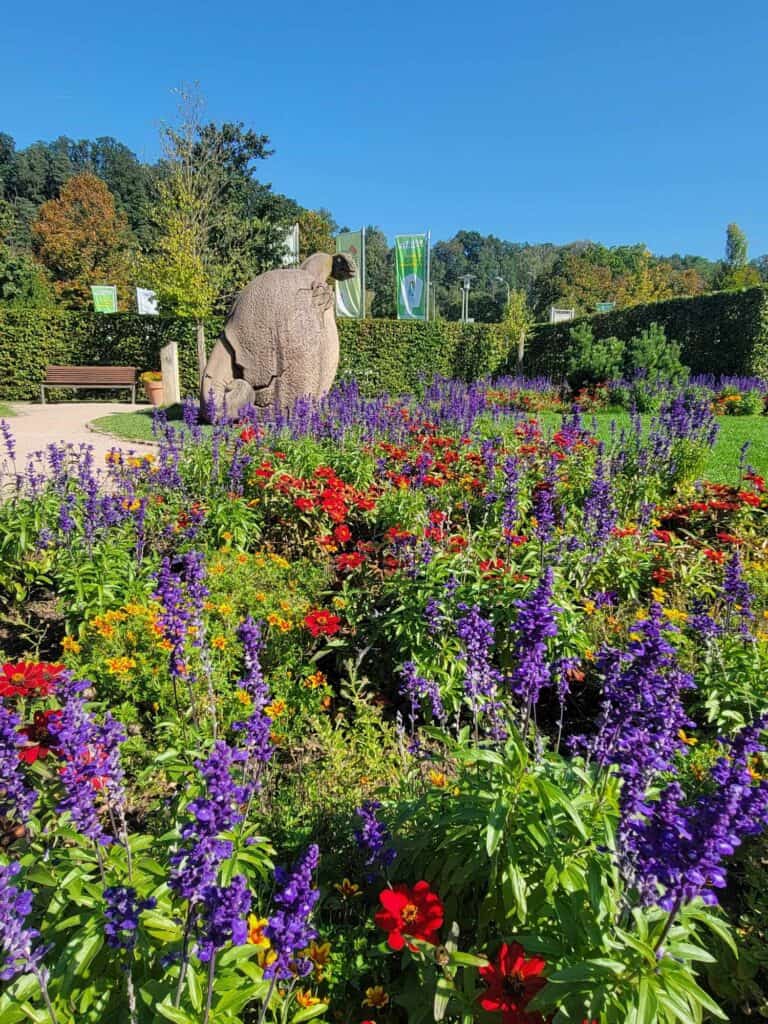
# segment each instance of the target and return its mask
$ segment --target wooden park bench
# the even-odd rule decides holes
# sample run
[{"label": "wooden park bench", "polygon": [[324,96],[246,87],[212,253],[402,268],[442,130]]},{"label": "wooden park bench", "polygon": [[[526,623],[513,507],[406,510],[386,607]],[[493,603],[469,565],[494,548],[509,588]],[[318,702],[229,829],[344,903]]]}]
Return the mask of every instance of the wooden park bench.
[{"label": "wooden park bench", "polygon": [[131,401],[135,405],[136,393],[136,371],[135,367],[117,366],[64,366],[46,365],[45,377],[40,386],[41,392],[41,403],[45,405],[45,389],[51,387],[112,389],[127,388],[131,389]]}]

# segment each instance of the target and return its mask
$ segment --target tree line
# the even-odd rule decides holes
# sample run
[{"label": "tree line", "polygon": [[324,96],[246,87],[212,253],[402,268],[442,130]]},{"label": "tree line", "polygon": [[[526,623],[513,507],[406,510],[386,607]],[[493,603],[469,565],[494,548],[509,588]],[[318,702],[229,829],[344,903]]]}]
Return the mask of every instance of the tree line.
[{"label": "tree line", "polygon": [[[286,233],[298,221],[302,258],[314,251],[333,251],[337,225],[330,211],[306,209],[265,182],[260,169],[272,154],[269,137],[246,128],[242,122],[216,124],[203,120],[201,100],[193,91],[181,91],[178,120],[161,130],[163,155],[154,163],[142,163],[126,145],[111,137],[79,141],[63,137],[17,149],[12,137],[0,132],[0,305],[90,307],[92,284],[116,284],[121,309],[133,309],[133,287],[155,288],[163,311],[197,318],[226,311],[234,295],[252,276],[281,264]],[[588,240],[562,245],[513,242],[467,230],[433,246],[431,260],[435,310],[446,319],[459,319],[461,282],[470,276],[470,317],[492,323],[507,316],[546,318],[550,305],[574,307],[578,314],[593,311],[600,302],[613,302],[618,307],[717,290],[750,286],[768,280],[768,254],[749,262],[746,237],[736,224],[727,226],[724,260],[712,261],[696,255],[655,256],[643,244],[609,247]],[[393,252],[384,233],[375,225],[367,226],[366,271],[368,313],[381,317],[395,317]]]}]

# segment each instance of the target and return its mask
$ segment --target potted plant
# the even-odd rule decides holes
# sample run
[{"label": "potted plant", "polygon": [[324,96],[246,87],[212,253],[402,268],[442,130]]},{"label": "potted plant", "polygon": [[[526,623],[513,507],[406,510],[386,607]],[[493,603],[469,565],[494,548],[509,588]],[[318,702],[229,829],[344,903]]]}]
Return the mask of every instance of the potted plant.
[{"label": "potted plant", "polygon": [[163,404],[164,393],[162,373],[158,371],[148,371],[141,374],[140,379],[143,383],[147,399],[154,406],[159,406]]}]

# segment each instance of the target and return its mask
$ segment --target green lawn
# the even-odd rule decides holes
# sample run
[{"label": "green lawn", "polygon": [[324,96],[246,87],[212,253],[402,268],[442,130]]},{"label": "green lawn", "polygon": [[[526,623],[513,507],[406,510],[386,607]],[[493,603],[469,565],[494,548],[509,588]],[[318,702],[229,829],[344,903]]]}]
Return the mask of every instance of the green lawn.
[{"label": "green lawn", "polygon": [[11,407],[4,403],[0,403],[0,418],[7,418],[11,417],[15,415],[14,411]]},{"label": "green lawn", "polygon": [[[705,472],[706,478],[716,482],[737,483],[740,448],[748,439],[751,443],[747,456],[747,463],[751,465],[762,475],[768,477],[768,416],[750,416],[746,417],[722,417],[718,418],[719,430],[717,443],[709,458]],[[114,414],[93,420],[92,426],[99,431],[127,440],[152,441],[152,409],[141,410],[136,412]],[[597,413],[598,436],[609,438],[611,421],[615,420],[619,429],[630,424],[630,415],[624,412],[609,413]],[[545,428],[556,429],[561,421],[560,415],[555,413],[541,413],[539,418]],[[182,423],[181,406],[175,406],[166,411],[170,421]],[[585,422],[591,422],[591,416],[585,416]]]}]

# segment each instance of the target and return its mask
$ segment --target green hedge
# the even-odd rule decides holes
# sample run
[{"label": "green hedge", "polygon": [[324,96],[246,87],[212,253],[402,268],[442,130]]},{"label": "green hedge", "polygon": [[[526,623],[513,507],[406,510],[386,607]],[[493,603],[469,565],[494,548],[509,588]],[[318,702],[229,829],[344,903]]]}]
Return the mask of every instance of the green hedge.
[{"label": "green hedge", "polygon": [[[768,377],[768,287],[757,287],[738,291],[718,293],[635,306],[585,318],[589,323],[596,338],[617,337],[626,341],[654,322],[662,326],[668,339],[678,341],[681,346],[681,360],[694,374],[706,373]],[[564,375],[566,351],[570,342],[570,331],[580,320],[569,323],[537,326],[528,342],[523,371],[531,375],[545,375],[561,380]]]},{"label": "green hedge", "polygon": [[[135,365],[140,372],[159,369],[159,349],[172,340],[178,343],[183,393],[193,393],[197,385],[196,339],[194,322],[177,318],[141,316],[133,313],[99,314],[88,312],[21,310],[0,311],[0,400],[37,400],[46,365]],[[208,342],[220,332],[220,323],[213,321],[207,325]],[[71,396],[72,391],[61,392]]]},{"label": "green hedge", "polygon": [[[36,400],[47,364],[133,365],[141,372],[159,368],[159,349],[170,341],[178,342],[183,394],[194,394],[197,389],[197,365],[194,321],[175,318],[141,316],[130,313],[105,314],[60,311],[0,310],[0,400]],[[362,321],[344,320],[339,323],[341,348],[340,377],[356,377],[366,393],[398,392],[418,387],[420,381],[437,373],[469,380],[498,370],[507,357],[507,348],[499,325],[407,322],[369,319]],[[209,351],[221,328],[221,321],[212,321],[205,326]]]}]

